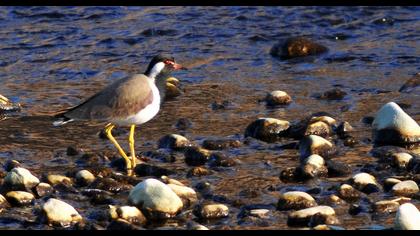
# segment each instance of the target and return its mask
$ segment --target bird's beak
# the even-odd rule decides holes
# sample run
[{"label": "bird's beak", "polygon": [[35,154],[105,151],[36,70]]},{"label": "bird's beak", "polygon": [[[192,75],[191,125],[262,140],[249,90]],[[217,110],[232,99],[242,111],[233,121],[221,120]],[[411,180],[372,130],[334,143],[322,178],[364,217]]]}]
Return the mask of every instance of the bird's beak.
[{"label": "bird's beak", "polygon": [[173,69],[176,70],[187,70],[187,68],[177,63],[174,63],[173,65]]}]

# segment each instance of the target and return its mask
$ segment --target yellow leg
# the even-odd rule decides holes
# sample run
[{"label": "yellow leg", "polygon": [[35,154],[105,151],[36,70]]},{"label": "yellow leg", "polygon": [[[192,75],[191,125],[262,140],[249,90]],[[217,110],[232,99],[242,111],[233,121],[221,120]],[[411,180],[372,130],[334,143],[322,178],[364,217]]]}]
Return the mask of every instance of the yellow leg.
[{"label": "yellow leg", "polygon": [[131,155],[132,167],[134,169],[136,165],[136,155],[134,145],[134,141],[135,125],[131,125],[130,130],[129,139],[129,143]]},{"label": "yellow leg", "polygon": [[111,142],[115,145],[119,152],[122,157],[124,158],[126,165],[128,175],[132,175],[132,166],[130,160],[124,151],[112,135],[111,130],[116,126],[110,123],[105,126],[105,131],[107,136]]}]

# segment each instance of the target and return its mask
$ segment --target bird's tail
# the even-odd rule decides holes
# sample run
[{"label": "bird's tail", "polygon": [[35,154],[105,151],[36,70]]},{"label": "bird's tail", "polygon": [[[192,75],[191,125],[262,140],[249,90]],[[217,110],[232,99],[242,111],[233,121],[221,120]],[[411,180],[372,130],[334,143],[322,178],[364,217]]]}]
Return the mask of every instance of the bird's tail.
[{"label": "bird's tail", "polygon": [[58,119],[52,123],[54,124],[52,125],[56,126],[60,126],[73,121],[74,119],[69,118],[65,116],[65,113],[68,111],[66,110],[64,111],[62,111],[54,115],[54,118]]}]

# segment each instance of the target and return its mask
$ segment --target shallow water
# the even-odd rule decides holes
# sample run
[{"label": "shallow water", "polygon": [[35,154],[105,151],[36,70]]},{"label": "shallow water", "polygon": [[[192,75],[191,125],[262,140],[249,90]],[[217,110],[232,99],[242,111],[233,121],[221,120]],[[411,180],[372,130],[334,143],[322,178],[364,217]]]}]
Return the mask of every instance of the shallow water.
[{"label": "shallow water", "polygon": [[[376,159],[370,156],[371,127],[361,122],[363,117],[373,115],[384,104],[390,101],[412,105],[403,109],[416,120],[420,120],[418,94],[397,92],[402,84],[419,71],[420,7],[1,7],[0,14],[0,94],[22,104],[22,112],[0,122],[0,162],[15,158],[39,177],[45,173],[64,173],[71,168],[81,169],[72,157],[67,157],[65,153],[68,146],[76,146],[90,153],[116,153],[110,142],[98,138],[98,133],[104,125],[92,122],[71,123],[62,127],[53,127],[50,114],[79,103],[113,81],[130,74],[143,72],[152,56],[160,52],[170,53],[190,70],[175,73],[185,91],[182,95],[165,103],[157,117],[137,130],[136,149],[139,153],[156,149],[156,141],[165,134],[180,133],[199,144],[206,138],[234,137],[242,139],[246,126],[258,117],[271,117],[295,122],[315,112],[326,111],[339,121],[348,121],[357,130],[355,137],[362,141],[353,148],[345,147],[339,142],[340,154],[336,159],[351,165],[355,174],[365,163],[376,163]],[[235,167],[217,169],[211,176],[186,178],[186,172],[190,169],[180,157],[173,163],[164,163],[151,159],[152,164],[177,170],[172,178],[184,180],[192,186],[201,181],[208,181],[213,185],[214,193],[231,200],[238,199],[245,204],[275,204],[280,191],[287,187],[306,190],[320,185],[323,190],[320,194],[312,194],[316,198],[322,198],[329,187],[344,182],[347,178],[319,179],[309,183],[287,184],[281,182],[278,177],[281,169],[298,165],[298,150],[281,150],[275,147],[278,143],[264,145],[258,150],[249,146],[225,151],[240,161]],[[269,50],[277,40],[289,36],[307,36],[330,48],[328,53],[306,62],[281,61],[269,55]],[[286,229],[287,212],[272,211],[268,225],[247,224],[239,225],[236,217],[241,207],[227,203],[231,210],[230,217],[204,223],[211,229]],[[351,216],[347,206],[334,206],[342,227],[350,229],[377,224],[390,228],[395,213],[379,217],[373,217],[367,213]],[[284,90],[292,96],[294,102],[287,107],[269,108],[257,101],[273,90]],[[328,101],[315,99],[312,94],[324,92],[337,86],[348,93],[343,101]],[[4,220],[0,224],[0,228],[48,228],[43,225],[25,225]],[[88,215],[92,210],[89,202],[68,199],[83,214]],[[178,130],[175,125],[178,118],[188,118],[194,125],[185,131]],[[229,100],[233,105],[230,109],[213,110],[211,103]],[[0,212],[0,218],[6,214],[22,216],[31,209],[14,209]],[[124,135],[118,137],[124,148],[128,148]],[[247,195],[245,190],[255,190],[256,194]],[[389,197],[386,192],[380,198]]]}]

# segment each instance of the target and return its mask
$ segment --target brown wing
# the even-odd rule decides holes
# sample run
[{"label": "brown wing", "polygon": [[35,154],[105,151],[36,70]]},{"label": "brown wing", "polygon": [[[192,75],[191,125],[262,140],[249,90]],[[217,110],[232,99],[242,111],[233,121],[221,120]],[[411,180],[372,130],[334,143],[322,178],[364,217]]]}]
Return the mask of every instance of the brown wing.
[{"label": "brown wing", "polygon": [[119,80],[110,85],[81,104],[68,110],[63,115],[68,118],[73,119],[83,119],[106,120],[124,118],[130,115],[133,115],[151,103],[153,99],[153,94],[148,82],[148,79],[145,75],[139,74]]}]

